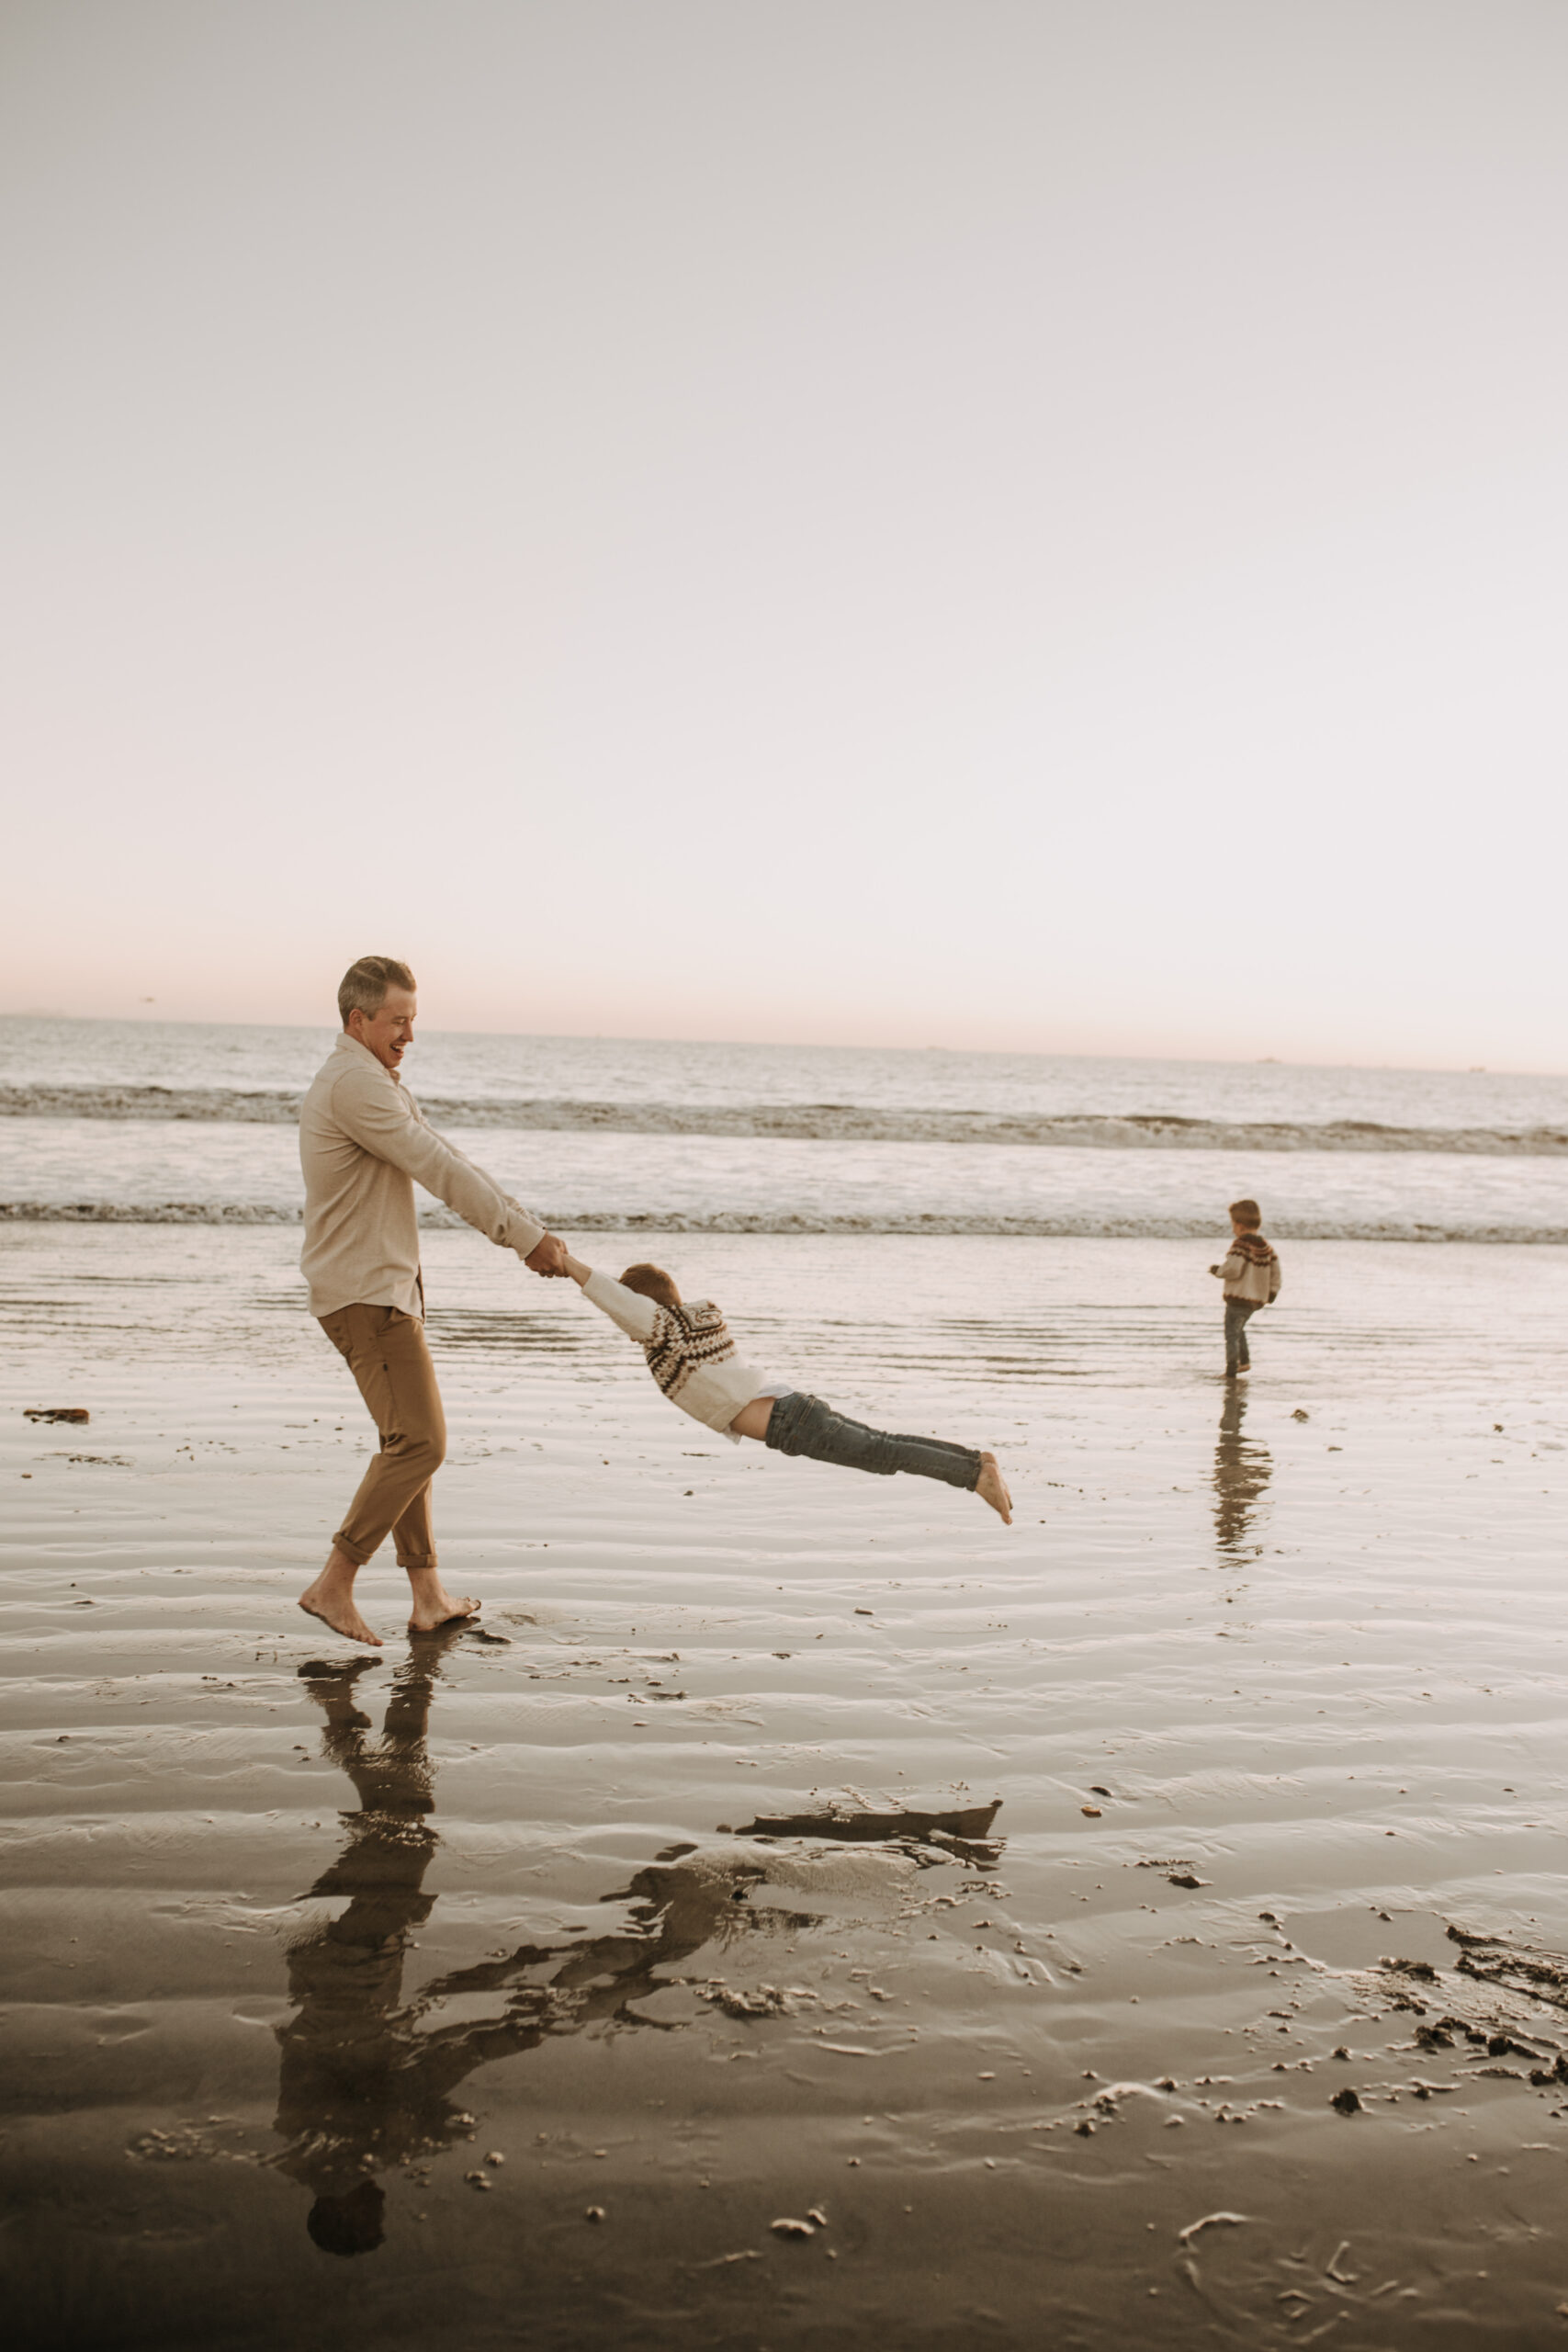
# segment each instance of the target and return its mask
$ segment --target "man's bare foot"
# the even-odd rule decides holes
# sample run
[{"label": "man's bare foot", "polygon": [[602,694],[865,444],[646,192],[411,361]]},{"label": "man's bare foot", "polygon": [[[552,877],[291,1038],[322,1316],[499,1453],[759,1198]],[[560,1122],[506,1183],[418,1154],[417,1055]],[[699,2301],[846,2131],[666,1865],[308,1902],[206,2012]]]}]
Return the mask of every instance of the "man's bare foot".
[{"label": "man's bare foot", "polygon": [[408,1570],[413,1601],[408,1629],[412,1634],[430,1634],[444,1625],[478,1615],[480,1606],[479,1600],[469,1597],[456,1599],[447,1593],[437,1569]]},{"label": "man's bare foot", "polygon": [[298,1602],[301,1609],[321,1621],[340,1635],[375,1646],[382,1646],[381,1639],[368,1625],[355,1604],[353,1587],[358,1567],[335,1549],[323,1569]]},{"label": "man's bare foot", "polygon": [[979,1497],[1002,1518],[1005,1524],[1011,1524],[1011,1498],[994,1454],[986,1451],[981,1456],[982,1471],[975,1490]]}]

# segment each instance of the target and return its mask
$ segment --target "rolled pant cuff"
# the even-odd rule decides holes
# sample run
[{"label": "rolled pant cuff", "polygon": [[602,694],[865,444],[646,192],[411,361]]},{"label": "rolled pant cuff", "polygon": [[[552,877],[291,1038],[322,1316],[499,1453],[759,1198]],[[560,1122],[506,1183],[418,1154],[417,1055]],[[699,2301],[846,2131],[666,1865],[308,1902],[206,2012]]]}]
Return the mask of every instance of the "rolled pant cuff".
[{"label": "rolled pant cuff", "polygon": [[371,1552],[351,1539],[344,1532],[340,1532],[333,1537],[333,1547],[349,1558],[355,1568],[364,1567],[372,1555]]}]

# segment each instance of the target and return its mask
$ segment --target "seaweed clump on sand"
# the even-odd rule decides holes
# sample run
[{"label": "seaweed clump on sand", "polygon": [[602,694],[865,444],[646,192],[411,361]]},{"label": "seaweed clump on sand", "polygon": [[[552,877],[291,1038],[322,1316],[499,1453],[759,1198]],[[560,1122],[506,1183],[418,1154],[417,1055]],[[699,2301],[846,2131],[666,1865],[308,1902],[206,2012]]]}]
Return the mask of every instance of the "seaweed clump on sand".
[{"label": "seaweed clump on sand", "polygon": [[884,1843],[899,1846],[927,1867],[938,1861],[957,1859],[983,1871],[996,1868],[1003,1842],[988,1836],[1000,1804],[999,1799],[984,1805],[934,1812],[903,1810],[884,1812],[839,1810],[758,1819],[734,1831],[737,1836],[761,1839],[798,1838]]}]

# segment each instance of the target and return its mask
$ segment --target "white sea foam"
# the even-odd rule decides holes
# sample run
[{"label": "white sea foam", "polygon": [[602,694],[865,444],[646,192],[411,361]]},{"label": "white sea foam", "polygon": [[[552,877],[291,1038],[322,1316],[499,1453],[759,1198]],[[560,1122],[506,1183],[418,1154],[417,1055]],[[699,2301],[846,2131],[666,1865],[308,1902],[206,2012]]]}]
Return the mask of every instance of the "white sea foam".
[{"label": "white sea foam", "polygon": [[[433,1122],[443,1127],[743,1137],[763,1140],[843,1140],[1141,1150],[1441,1152],[1489,1157],[1568,1157],[1568,1127],[1404,1126],[1365,1119],[1228,1121],[1164,1112],[1052,1114],[956,1110],[934,1105],[621,1101],[562,1098],[455,1098],[423,1095],[421,1103]],[[277,1090],[49,1085],[0,1085],[0,1117],[279,1125],[298,1123],[299,1093]]]}]

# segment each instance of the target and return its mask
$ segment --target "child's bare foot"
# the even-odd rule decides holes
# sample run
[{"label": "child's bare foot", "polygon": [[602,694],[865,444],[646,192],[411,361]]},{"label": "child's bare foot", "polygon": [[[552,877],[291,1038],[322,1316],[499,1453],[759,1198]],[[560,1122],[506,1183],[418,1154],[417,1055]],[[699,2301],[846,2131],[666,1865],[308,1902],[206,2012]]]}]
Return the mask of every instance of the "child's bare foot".
[{"label": "child's bare foot", "polygon": [[442,1626],[477,1615],[480,1606],[479,1600],[469,1597],[456,1599],[447,1593],[437,1569],[408,1570],[412,1594],[412,1607],[408,1630],[415,1634],[434,1632]]},{"label": "child's bare foot", "polygon": [[381,1638],[369,1627],[355,1603],[353,1589],[358,1566],[335,1549],[321,1572],[298,1601],[302,1610],[319,1619],[342,1636],[375,1646],[382,1646]]},{"label": "child's bare foot", "polygon": [[1005,1524],[1011,1524],[1011,1498],[994,1454],[986,1451],[981,1456],[982,1471],[975,1490],[979,1497],[1000,1516]]}]

